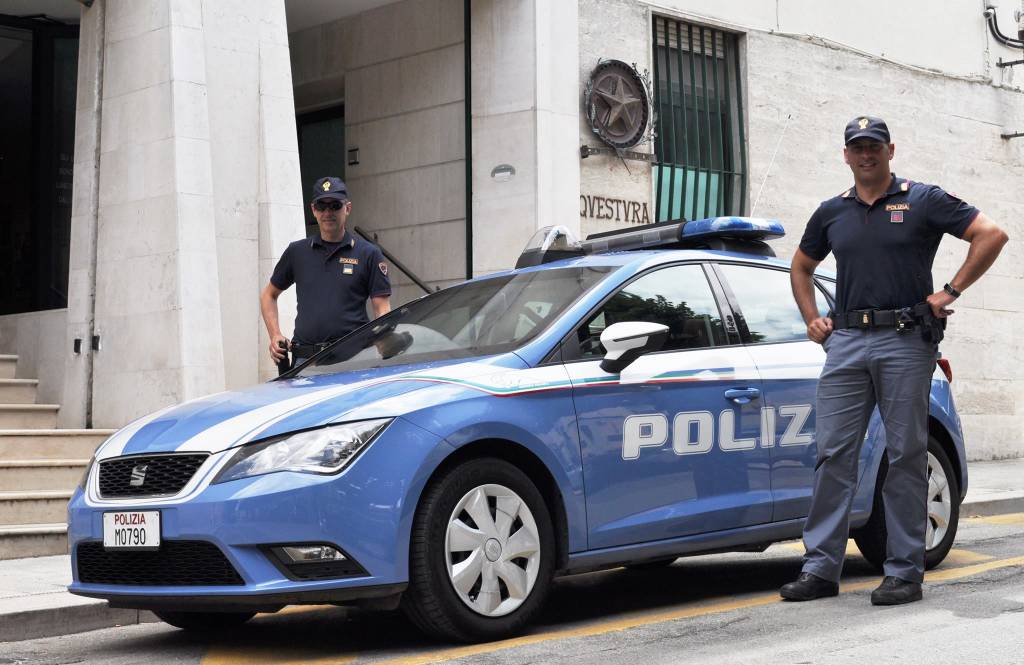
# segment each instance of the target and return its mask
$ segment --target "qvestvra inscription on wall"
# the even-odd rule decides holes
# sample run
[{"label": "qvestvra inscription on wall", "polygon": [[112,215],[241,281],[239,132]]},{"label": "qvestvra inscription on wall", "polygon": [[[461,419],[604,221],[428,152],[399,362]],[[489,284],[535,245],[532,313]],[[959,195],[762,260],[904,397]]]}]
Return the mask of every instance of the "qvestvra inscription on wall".
[{"label": "qvestvra inscription on wall", "polygon": [[646,224],[650,223],[647,203],[605,197],[593,195],[580,195],[580,216],[594,219],[620,221],[628,223],[641,224]]}]

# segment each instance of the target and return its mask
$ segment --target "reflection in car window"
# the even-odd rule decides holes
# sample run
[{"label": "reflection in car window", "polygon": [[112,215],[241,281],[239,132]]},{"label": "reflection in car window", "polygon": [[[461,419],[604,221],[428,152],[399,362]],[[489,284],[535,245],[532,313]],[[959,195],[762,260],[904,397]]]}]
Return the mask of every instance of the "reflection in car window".
[{"label": "reflection in car window", "polygon": [[724,344],[726,338],[718,308],[702,267],[698,265],[682,265],[665,268],[648,274],[630,283],[605,303],[603,307],[577,330],[582,357],[600,357],[606,353],[599,337],[604,329],[615,323],[627,321],[655,322],[668,326],[669,336],[662,350],[676,350],[701,348]]},{"label": "reflection in car window", "polygon": [[[807,341],[807,327],[792,295],[789,271],[731,264],[720,264],[720,268],[727,280],[741,310],[753,343]],[[815,287],[816,305],[822,317],[828,313],[829,305],[823,293]]]},{"label": "reflection in car window", "polygon": [[831,310],[831,307],[826,296],[817,286],[814,291],[819,316],[826,317]]},{"label": "reflection in car window", "polygon": [[611,272],[611,267],[585,267],[548,269],[505,275],[464,283],[413,301],[360,328],[331,346],[299,372],[304,376],[375,367],[504,353],[519,347],[540,333],[580,296]]}]

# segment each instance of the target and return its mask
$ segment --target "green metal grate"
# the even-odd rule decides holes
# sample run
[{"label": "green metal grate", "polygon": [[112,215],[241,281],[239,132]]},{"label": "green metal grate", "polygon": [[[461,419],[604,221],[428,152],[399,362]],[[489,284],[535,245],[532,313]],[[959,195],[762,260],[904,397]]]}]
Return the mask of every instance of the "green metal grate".
[{"label": "green metal grate", "polygon": [[746,206],[746,169],[743,127],[743,113],[737,35],[656,15],[654,19],[654,99],[658,117],[657,138],[655,142],[656,162],[653,166],[656,217],[658,221],[742,214]]}]

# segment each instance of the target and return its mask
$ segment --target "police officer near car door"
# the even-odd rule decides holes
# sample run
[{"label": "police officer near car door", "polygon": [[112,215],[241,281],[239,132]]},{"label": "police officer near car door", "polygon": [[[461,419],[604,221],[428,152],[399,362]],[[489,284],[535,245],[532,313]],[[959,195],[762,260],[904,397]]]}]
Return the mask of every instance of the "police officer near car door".
[{"label": "police officer near car door", "polygon": [[[387,265],[380,248],[361,238],[357,238],[346,230],[346,221],[353,208],[344,182],[336,177],[322,177],[314,183],[310,206],[319,227],[319,233],[313,237],[293,242],[284,251],[260,297],[261,312],[270,337],[270,354],[281,370],[287,369],[287,349],[293,353],[293,366],[307,359],[335,340],[368,322],[365,303],[369,297],[376,318],[390,311],[391,290]],[[280,331],[277,299],[293,283],[297,287],[297,313],[293,339],[289,341]]]},{"label": "police officer near car door", "polygon": [[[896,177],[889,169],[895,151],[886,124],[879,118],[864,116],[853,119],[846,127],[844,157],[853,174],[855,186],[822,203],[810,219],[792,263],[792,288],[811,340],[824,345],[827,356],[817,389],[816,424],[817,459],[812,500],[802,536],[806,550],[801,575],[779,591],[784,600],[803,601],[837,594],[849,531],[849,513],[857,481],[859,452],[872,411],[877,404],[885,429],[889,468],[882,491],[888,539],[883,582],[871,595],[872,605],[896,605],[920,600],[925,561],[927,514],[927,420],[930,382],[949,305],[991,266],[1009,237],[976,208],[938,187]],[[971,243],[964,263],[943,289],[933,290],[932,262],[945,232]],[[831,251],[835,256],[838,272],[835,313],[829,318],[818,315],[812,281],[814,269]]]}]

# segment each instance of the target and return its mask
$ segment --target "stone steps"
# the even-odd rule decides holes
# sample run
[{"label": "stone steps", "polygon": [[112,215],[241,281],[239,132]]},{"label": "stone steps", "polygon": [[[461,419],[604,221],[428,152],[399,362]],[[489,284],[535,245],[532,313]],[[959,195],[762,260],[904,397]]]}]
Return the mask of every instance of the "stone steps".
[{"label": "stone steps", "polygon": [[116,430],[58,429],[43,430],[27,429],[5,430],[0,429],[0,460],[55,459],[69,459],[90,458],[98,446]]},{"label": "stone steps", "polygon": [[0,526],[10,526],[22,524],[47,523],[62,523],[66,520],[67,506],[73,492],[69,490],[53,490],[49,491],[10,491],[0,492]]},{"label": "stone steps", "polygon": [[18,355],[0,355],[0,379],[13,379],[15,376]]},{"label": "stone steps", "polygon": [[67,535],[67,527],[65,521],[55,523],[41,523],[0,526],[0,559],[11,559],[62,554],[68,554]]},{"label": "stone steps", "polygon": [[32,379],[14,379],[18,356],[0,355],[0,559],[23,558],[67,553],[66,523],[67,505],[80,480],[95,450],[114,430],[55,429],[59,405],[35,404],[39,381]]},{"label": "stone steps", "polygon": [[0,429],[55,429],[59,405],[49,404],[0,404]]},{"label": "stone steps", "polygon": [[22,379],[6,378],[0,380],[0,404],[34,404],[36,400],[38,385],[38,380],[32,379]]},{"label": "stone steps", "polygon": [[0,491],[33,491],[37,490],[58,491],[73,491],[77,486],[87,466],[89,459],[80,459],[7,460],[0,460]]}]

